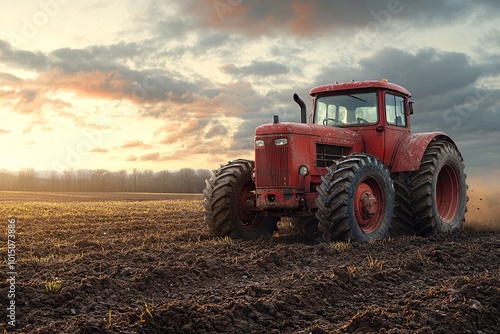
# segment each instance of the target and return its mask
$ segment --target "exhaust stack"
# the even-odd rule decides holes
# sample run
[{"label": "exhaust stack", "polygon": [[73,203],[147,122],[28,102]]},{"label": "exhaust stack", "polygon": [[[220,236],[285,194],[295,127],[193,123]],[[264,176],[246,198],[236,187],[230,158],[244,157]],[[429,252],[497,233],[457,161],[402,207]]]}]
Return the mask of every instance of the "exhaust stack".
[{"label": "exhaust stack", "polygon": [[307,123],[306,117],[307,118],[306,106],[304,102],[298,95],[299,94],[294,93],[293,98],[296,103],[300,106],[301,114],[301,123]]}]

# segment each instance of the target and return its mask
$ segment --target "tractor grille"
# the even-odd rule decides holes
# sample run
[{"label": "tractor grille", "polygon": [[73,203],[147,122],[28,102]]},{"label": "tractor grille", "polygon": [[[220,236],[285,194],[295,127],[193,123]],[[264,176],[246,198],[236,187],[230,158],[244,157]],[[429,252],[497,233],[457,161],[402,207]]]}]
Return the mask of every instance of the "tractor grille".
[{"label": "tractor grille", "polygon": [[316,150],[317,154],[316,163],[317,167],[327,167],[333,165],[334,161],[344,157],[349,154],[350,148],[342,146],[337,146],[322,144],[316,144]]},{"label": "tractor grille", "polygon": [[265,149],[257,149],[255,153],[255,164],[258,175],[257,180],[257,187],[261,188],[284,187],[288,187],[289,177],[289,149],[288,145],[280,146],[276,146],[274,142],[275,138],[276,137],[264,138],[265,144]]}]

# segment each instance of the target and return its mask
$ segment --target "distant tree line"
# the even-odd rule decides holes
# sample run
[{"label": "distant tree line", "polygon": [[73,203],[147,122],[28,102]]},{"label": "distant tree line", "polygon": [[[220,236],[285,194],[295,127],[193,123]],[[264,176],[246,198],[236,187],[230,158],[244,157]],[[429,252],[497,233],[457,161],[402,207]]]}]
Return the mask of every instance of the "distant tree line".
[{"label": "distant tree line", "polygon": [[210,170],[195,170],[187,168],[171,172],[166,170],[157,172],[149,170],[141,171],[134,169],[132,173],[122,170],[114,172],[103,169],[91,170],[68,170],[61,172],[54,171],[48,172],[38,172],[31,168],[20,170],[17,174],[5,173],[0,173],[0,190],[21,191],[82,192],[141,192],[164,193],[201,193],[205,187],[205,179],[210,178]]}]

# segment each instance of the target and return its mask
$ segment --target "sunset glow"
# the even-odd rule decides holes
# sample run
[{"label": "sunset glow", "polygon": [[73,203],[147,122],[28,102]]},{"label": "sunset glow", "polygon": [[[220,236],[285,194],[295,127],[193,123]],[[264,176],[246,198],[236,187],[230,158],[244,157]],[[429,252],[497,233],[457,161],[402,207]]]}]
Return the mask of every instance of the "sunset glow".
[{"label": "sunset glow", "polygon": [[266,2],[213,0],[201,1],[191,0],[166,4],[161,1],[91,1],[83,3],[58,0],[29,0],[20,5],[0,4],[1,13],[9,13],[2,20],[0,38],[0,169],[14,171],[24,168],[39,170],[91,169],[124,170],[176,170],[184,167],[210,169],[235,158],[252,158],[254,129],[279,114],[281,121],[299,121],[299,111],[291,96],[296,92],[304,99],[310,111],[309,89],[317,85],[341,81],[387,78],[412,92],[416,106],[412,121],[413,132],[440,130],[450,134],[463,154],[469,176],[499,175],[500,157],[498,146],[500,115],[500,31],[497,26],[500,2],[483,1],[441,2],[419,1],[280,1]]}]

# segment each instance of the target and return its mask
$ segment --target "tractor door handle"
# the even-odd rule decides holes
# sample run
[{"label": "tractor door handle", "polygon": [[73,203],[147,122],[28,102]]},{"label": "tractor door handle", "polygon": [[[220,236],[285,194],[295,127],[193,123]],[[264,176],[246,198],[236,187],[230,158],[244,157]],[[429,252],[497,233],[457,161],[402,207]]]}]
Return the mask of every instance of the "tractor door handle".
[{"label": "tractor door handle", "polygon": [[384,127],[382,126],[378,126],[376,129],[377,132],[383,132],[384,131]]}]

